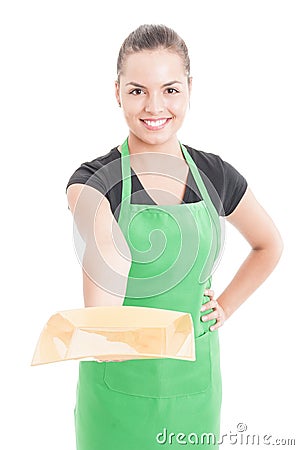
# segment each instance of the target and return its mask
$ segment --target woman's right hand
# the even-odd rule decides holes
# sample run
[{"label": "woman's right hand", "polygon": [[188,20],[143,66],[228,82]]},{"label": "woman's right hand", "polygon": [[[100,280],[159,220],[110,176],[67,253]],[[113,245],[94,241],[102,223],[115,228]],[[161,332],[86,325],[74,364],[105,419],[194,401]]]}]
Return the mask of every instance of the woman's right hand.
[{"label": "woman's right hand", "polygon": [[128,360],[139,359],[135,357],[136,358],[128,356],[125,356],[121,359],[97,359],[99,358],[95,359],[99,362],[122,362]]}]

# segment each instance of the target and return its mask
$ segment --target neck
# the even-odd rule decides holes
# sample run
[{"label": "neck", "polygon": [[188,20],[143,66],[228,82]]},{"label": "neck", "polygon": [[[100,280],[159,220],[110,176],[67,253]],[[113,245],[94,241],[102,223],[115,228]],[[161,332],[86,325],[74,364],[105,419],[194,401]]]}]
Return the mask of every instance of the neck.
[{"label": "neck", "polygon": [[176,135],[167,141],[163,143],[153,144],[147,143],[141,140],[133,134],[129,133],[128,143],[131,155],[137,154],[148,153],[162,153],[178,157],[183,159],[183,157],[181,149],[180,144],[176,136]]}]

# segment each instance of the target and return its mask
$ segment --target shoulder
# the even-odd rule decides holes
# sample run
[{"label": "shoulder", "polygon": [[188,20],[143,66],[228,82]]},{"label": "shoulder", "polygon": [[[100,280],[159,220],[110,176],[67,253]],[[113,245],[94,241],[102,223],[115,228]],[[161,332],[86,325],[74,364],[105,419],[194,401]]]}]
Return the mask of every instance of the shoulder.
[{"label": "shoulder", "polygon": [[118,158],[119,158],[119,153],[116,146],[110,150],[110,151],[103,155],[99,156],[94,159],[90,161],[84,162],[76,169],[72,176],[76,174],[81,174],[79,175],[88,174],[92,175],[98,170],[106,166],[111,162],[112,162]]},{"label": "shoulder", "polygon": [[92,160],[84,162],[75,170],[67,182],[66,189],[72,184],[77,183],[84,184],[88,184],[93,187],[103,192],[103,191],[107,190],[111,181],[111,174],[115,173],[116,169],[115,168],[120,166],[120,154],[116,146],[110,150],[110,151],[103,155],[99,156]]},{"label": "shoulder", "polygon": [[192,157],[202,176],[204,175],[204,182],[206,177],[209,182],[214,186],[220,196],[225,182],[225,173],[227,170],[227,164],[219,155],[201,150],[196,149],[188,145],[184,145],[187,149]]},{"label": "shoulder", "polygon": [[200,173],[205,175],[204,180],[206,183],[206,179],[212,184],[216,191],[222,204],[223,211],[223,215],[227,216],[233,212],[243,196],[247,188],[247,181],[243,175],[230,163],[226,161],[220,156],[217,154],[196,149],[188,145],[184,144],[192,157],[200,172]]},{"label": "shoulder", "polygon": [[219,155],[201,150],[196,149],[188,145],[184,144],[188,150],[199,169],[208,175],[208,174],[212,176],[216,174],[218,175],[222,173],[224,169],[226,163]]}]

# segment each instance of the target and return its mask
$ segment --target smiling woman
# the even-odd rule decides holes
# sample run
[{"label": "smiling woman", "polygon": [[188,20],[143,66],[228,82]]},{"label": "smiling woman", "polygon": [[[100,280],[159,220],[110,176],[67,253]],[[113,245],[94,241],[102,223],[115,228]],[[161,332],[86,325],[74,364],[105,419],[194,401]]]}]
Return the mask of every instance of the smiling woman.
[{"label": "smiling woman", "polygon": [[[129,35],[120,49],[117,65],[116,98],[123,111],[129,132],[123,144],[89,162],[84,163],[74,172],[67,185],[68,203],[78,230],[85,243],[85,249],[82,261],[85,306],[118,305],[148,307],[188,312],[193,319],[196,355],[196,361],[165,358],[118,361],[80,361],[75,412],[77,450],[153,450],[161,445],[161,430],[171,430],[170,449],[181,448],[181,435],[209,435],[213,440],[200,445],[202,449],[218,449],[217,441],[220,433],[220,414],[222,391],[218,329],[270,274],[279,260],[282,248],[280,235],[271,219],[252,194],[245,179],[233,166],[216,155],[197,150],[178,141],[177,134],[184,120],[189,103],[192,83],[188,50],[183,40],[171,29],[163,25],[143,25]],[[251,251],[230,283],[216,300],[211,289],[212,275],[220,254],[223,236],[220,220],[223,216],[236,227],[251,246]]]}]

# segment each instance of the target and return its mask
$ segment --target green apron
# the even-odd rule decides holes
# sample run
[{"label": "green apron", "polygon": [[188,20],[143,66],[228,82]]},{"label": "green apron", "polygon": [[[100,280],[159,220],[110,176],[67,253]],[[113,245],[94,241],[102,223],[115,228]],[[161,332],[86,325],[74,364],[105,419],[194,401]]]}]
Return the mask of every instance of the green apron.
[{"label": "green apron", "polygon": [[191,171],[203,201],[170,205],[148,205],[131,203],[131,171],[128,138],[121,148],[122,188],[122,198],[118,222],[130,248],[132,259],[123,305],[157,308],[187,312],[192,316],[195,334],[196,361],[162,358],[140,359],[117,362],[80,361],[76,403],[74,410],[77,450],[149,450],[162,448],[177,449],[185,445],[197,445],[204,449],[218,449],[217,441],[219,437],[222,390],[218,332],[208,330],[215,320],[205,323],[201,319],[204,313],[199,312],[202,304],[210,300],[203,292],[211,286],[211,273],[219,252],[221,237],[219,216],[209,196],[196,165],[185,147],[181,144],[182,153]]}]

